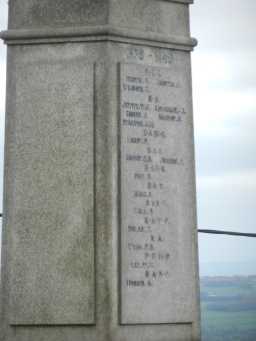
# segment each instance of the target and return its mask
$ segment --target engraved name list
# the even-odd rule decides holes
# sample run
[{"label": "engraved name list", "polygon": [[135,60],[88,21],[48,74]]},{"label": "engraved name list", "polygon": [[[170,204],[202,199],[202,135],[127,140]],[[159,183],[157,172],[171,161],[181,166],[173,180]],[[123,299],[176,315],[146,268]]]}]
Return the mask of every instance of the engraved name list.
[{"label": "engraved name list", "polygon": [[[123,323],[165,322],[159,320],[158,316],[147,318],[146,305],[145,300],[159,299],[159,292],[168,293],[169,288],[172,284],[172,263],[174,258],[172,254],[173,234],[173,218],[177,209],[178,188],[177,184],[179,175],[186,161],[177,141],[181,139],[183,122],[186,120],[187,110],[182,104],[178,103],[182,86],[179,81],[175,79],[169,68],[148,66],[133,64],[123,64],[120,71],[121,75],[121,116],[120,120],[121,130],[121,285],[121,294],[122,310],[121,319]],[[130,309],[134,311],[132,318],[128,317]],[[160,304],[164,304],[164,300],[160,300]],[[135,318],[138,308],[140,312]],[[144,316],[142,321],[139,316]]]}]

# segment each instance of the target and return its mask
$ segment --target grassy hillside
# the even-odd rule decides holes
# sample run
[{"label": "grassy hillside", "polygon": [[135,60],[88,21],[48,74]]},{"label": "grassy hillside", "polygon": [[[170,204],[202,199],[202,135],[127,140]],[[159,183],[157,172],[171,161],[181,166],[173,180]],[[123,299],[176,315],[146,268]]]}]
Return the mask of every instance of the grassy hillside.
[{"label": "grassy hillside", "polygon": [[235,277],[205,277],[201,278],[201,299],[202,321],[202,337],[203,341],[256,341],[256,276],[237,276]]}]

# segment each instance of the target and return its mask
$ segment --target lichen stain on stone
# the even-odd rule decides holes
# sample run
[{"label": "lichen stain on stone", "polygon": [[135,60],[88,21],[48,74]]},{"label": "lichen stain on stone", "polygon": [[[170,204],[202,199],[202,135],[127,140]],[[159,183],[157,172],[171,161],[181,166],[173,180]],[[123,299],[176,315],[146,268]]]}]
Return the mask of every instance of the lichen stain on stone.
[{"label": "lichen stain on stone", "polygon": [[138,20],[142,21],[142,17],[144,19],[143,22],[148,23],[146,27],[146,30],[153,32],[161,32],[161,12],[158,4],[153,4],[147,0],[143,1],[141,1],[136,3],[133,10],[133,14],[135,18],[138,18]]},{"label": "lichen stain on stone", "polygon": [[[79,232],[74,238],[71,245],[65,252],[65,259],[64,263],[65,265],[64,269],[67,274],[77,278],[83,277],[83,280],[87,283],[91,283],[93,278],[94,268],[94,252],[93,229],[92,222],[85,224],[82,223],[82,227]],[[86,214],[91,215],[90,212]],[[88,221],[92,219],[87,219]],[[80,218],[83,220],[83,217]]]},{"label": "lichen stain on stone", "polygon": [[56,0],[54,1],[46,0],[39,2],[32,2],[32,4],[28,10],[27,17],[33,18],[32,21],[37,23],[37,26],[52,26],[54,27],[59,26],[76,25],[76,26],[89,24],[97,22],[98,23],[102,21],[102,24],[105,20],[107,15],[106,2],[102,0],[76,0],[70,1]]}]

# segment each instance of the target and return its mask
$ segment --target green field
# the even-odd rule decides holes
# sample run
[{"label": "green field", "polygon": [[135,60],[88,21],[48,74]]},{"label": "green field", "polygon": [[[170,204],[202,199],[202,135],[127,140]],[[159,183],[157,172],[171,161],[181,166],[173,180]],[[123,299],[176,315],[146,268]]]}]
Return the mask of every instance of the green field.
[{"label": "green field", "polygon": [[201,308],[202,330],[202,341],[256,341],[256,276],[251,276],[249,277],[206,277],[201,279]]}]

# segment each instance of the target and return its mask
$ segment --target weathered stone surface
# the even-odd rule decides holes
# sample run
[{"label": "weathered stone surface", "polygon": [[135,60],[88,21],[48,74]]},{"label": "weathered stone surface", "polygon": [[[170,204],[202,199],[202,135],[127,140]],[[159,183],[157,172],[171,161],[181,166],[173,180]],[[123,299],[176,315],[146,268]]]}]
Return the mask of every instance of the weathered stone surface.
[{"label": "weathered stone surface", "polygon": [[27,52],[19,54],[16,67],[16,90],[12,95],[16,105],[16,111],[14,119],[15,129],[14,133],[15,175],[13,181],[12,232],[11,241],[10,318],[10,324],[94,324],[94,196],[93,145],[94,137],[93,86],[93,65],[88,65],[78,57],[68,61],[58,60],[50,60],[43,55],[35,62]]},{"label": "weathered stone surface", "polygon": [[22,28],[25,29],[49,27],[61,27],[87,25],[101,25],[107,23],[108,11],[108,2],[105,0],[74,0],[70,1],[64,0],[54,0],[56,1],[48,0],[41,1],[33,0],[10,0],[10,13],[9,28],[14,29],[18,29]]},{"label": "weathered stone surface", "polygon": [[[135,1],[112,0],[99,2],[81,1],[64,1],[10,0],[10,27],[16,30],[8,32],[15,37],[8,47],[7,117],[5,160],[5,190],[2,259],[2,333],[4,341],[177,341],[199,340],[198,270],[195,198],[190,56],[191,45],[188,27],[188,1],[139,0]],[[151,84],[150,91],[159,92],[164,105],[184,107],[186,113],[182,122],[166,122],[164,129],[168,135],[168,143],[150,143],[149,147],[163,148],[168,158],[184,157],[184,165],[171,165],[164,179],[169,201],[170,230],[164,227],[164,251],[170,247],[171,261],[165,265],[172,275],[162,284],[158,283],[150,301],[144,303],[136,289],[133,293],[122,284],[122,280],[130,271],[122,261],[131,261],[126,245],[130,237],[123,235],[122,213],[134,206],[128,199],[133,182],[127,184],[128,177],[121,179],[119,171],[126,167],[122,156],[128,145],[121,147],[120,133],[127,131],[120,124],[124,112],[120,105],[125,98],[122,86],[129,69],[142,76],[146,70],[160,70],[164,79],[174,79],[181,87],[165,87],[160,91]],[[157,297],[156,292],[164,292],[171,309],[167,309],[161,295]],[[96,30],[82,29],[83,25],[98,26]],[[107,22],[112,28],[100,30]],[[163,205],[160,214],[167,212]],[[39,7],[42,13],[37,17]],[[145,300],[150,296],[146,293]]]},{"label": "weathered stone surface", "polygon": [[115,26],[126,27],[139,31],[154,32],[174,36],[189,36],[189,23],[188,19],[189,15],[188,6],[178,3],[158,0],[154,1],[143,0],[139,1],[135,0],[125,0],[115,1],[110,1],[111,7],[109,22]]},{"label": "weathered stone surface", "polygon": [[37,29],[75,27],[84,26],[95,26],[110,25],[127,29],[132,29],[138,31],[152,32],[174,36],[189,36],[188,6],[181,3],[165,1],[131,0],[75,0],[71,1],[63,0],[46,0],[42,1],[34,0],[10,0],[10,12],[9,29]]}]

